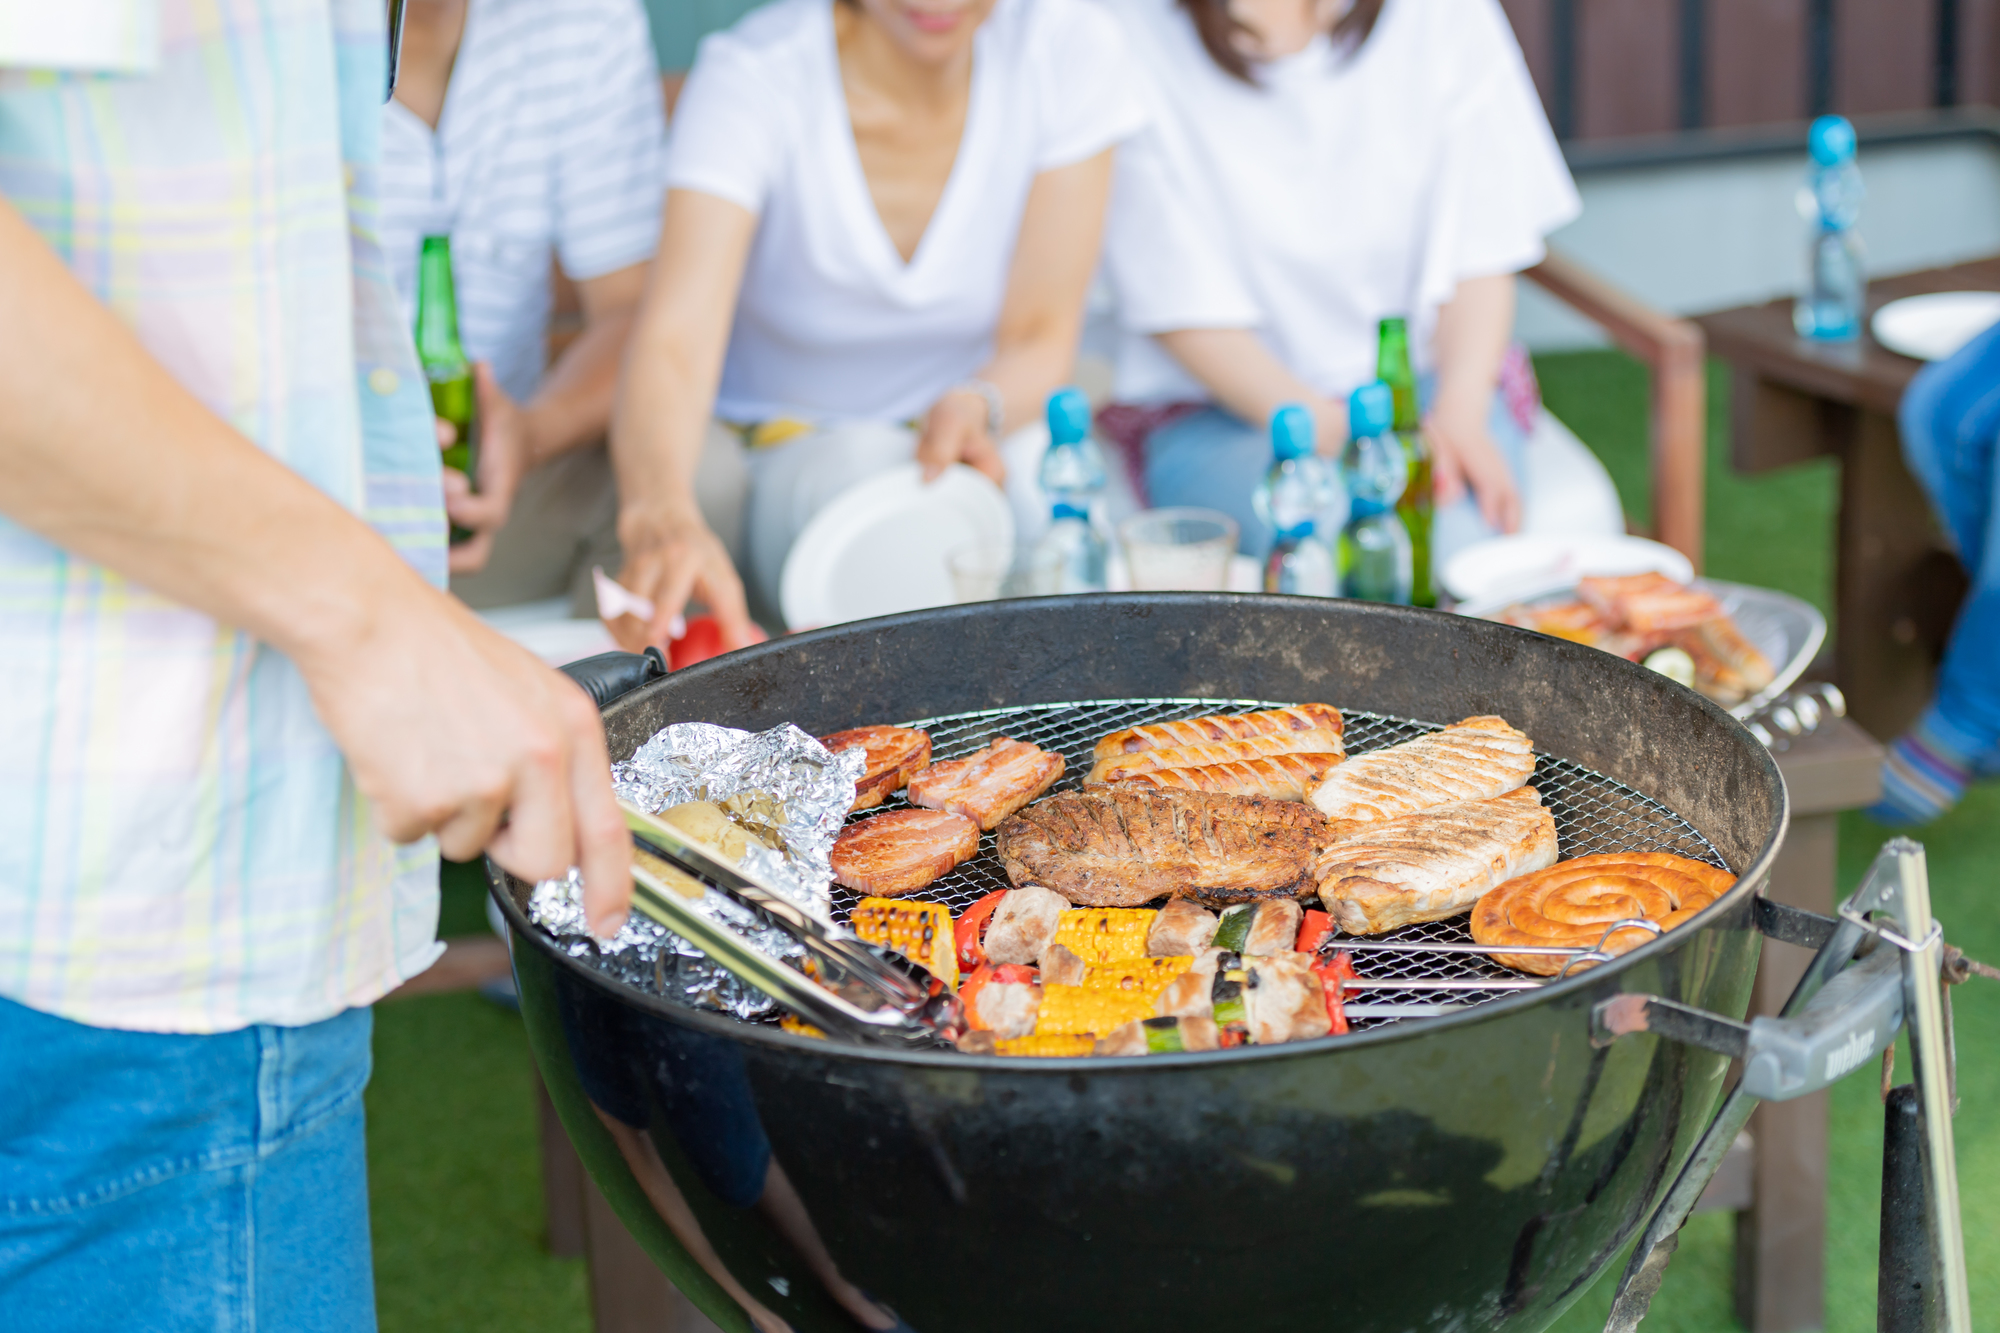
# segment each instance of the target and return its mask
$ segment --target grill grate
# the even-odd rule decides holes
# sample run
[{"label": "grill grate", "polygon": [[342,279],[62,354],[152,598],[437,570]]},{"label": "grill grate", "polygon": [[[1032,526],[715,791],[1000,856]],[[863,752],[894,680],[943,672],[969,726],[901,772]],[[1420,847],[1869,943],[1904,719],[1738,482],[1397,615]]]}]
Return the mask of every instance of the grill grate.
[{"label": "grill grate", "polygon": [[[1471,944],[1466,915],[1354,942],[1356,966],[1364,981],[1393,983],[1372,991],[1365,986],[1346,1008],[1353,1028],[1361,1030],[1406,1019],[1447,1013],[1543,983],[1503,967],[1481,953],[1422,947]],[[906,722],[931,734],[934,760],[964,757],[1002,735],[1063,754],[1067,771],[1053,791],[1079,789],[1097,739],[1122,728],[1209,714],[1288,706],[1283,701],[1165,698],[1078,702],[946,715]],[[1539,753],[1533,784],[1554,816],[1562,859],[1603,852],[1665,851],[1727,868],[1717,849],[1692,826],[1665,806],[1616,781],[1574,763]],[[994,852],[993,833],[982,834],[980,854],[911,897],[948,905],[956,914],[987,893],[1010,886]],[[1439,729],[1439,724],[1344,709],[1346,752],[1355,756]],[[835,918],[844,921],[859,895],[836,884],[833,901]],[[899,795],[860,817],[906,806]],[[1369,948],[1375,941],[1416,947],[1395,950]],[[1425,981],[1447,983],[1436,989],[1422,986]]]}]

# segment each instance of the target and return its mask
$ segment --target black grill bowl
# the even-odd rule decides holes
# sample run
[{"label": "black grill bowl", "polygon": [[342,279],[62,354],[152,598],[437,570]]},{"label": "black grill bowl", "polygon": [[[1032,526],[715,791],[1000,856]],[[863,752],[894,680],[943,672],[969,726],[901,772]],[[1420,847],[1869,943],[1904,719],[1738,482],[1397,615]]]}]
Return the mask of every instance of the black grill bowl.
[{"label": "black grill bowl", "polygon": [[1767,752],[1722,710],[1650,671],[1584,647],[1483,621],[1340,601],[1212,594],[1130,594],[1023,600],[922,612],[789,637],[677,672],[606,706],[611,755],[622,759],[668,722],[700,720],[759,730],[789,720],[810,732],[1021,704],[1155,696],[1312,701],[1435,722],[1497,712],[1530,734],[1541,751],[1609,776],[1664,804],[1700,830],[1741,878],[1697,920],[1606,966],[1449,1017],[1409,1021],[1314,1042],[1195,1056],[1047,1061],[883,1052],[821,1042],[696,1011],[623,985],[569,956],[520,912],[528,886],[497,874],[531,1045],[556,1107],[595,1181],[662,1270],[725,1329],[748,1329],[740,1292],[797,1330],[853,1330],[861,1290],[921,1333],[1145,1328],[1389,1332],[1544,1329],[1633,1236],[1703,1128],[1725,1074],[1724,1059],[1644,1035],[1592,1048],[1590,1006],[1617,991],[1648,991],[1740,1019],[1759,952],[1750,917],[1787,823],[1784,786]]}]

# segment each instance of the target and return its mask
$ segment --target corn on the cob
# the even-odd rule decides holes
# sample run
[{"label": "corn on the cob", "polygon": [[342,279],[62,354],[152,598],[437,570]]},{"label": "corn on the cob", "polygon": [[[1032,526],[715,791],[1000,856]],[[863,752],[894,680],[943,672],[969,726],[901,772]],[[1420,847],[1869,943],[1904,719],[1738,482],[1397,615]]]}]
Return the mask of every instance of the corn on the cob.
[{"label": "corn on the cob", "polygon": [[1073,986],[1044,986],[1042,1002],[1036,1019],[1036,1035],[1059,1034],[1107,1034],[1128,1021],[1153,1016],[1154,1001],[1150,994]]},{"label": "corn on the cob", "polygon": [[1193,965],[1192,956],[1170,956],[1120,960],[1115,962],[1086,967],[1080,985],[1086,989],[1115,992],[1152,998]]},{"label": "corn on the cob", "polygon": [[1089,1055],[1094,1051],[1095,1039],[1087,1035],[1049,1034],[1037,1033],[1029,1036],[998,1040],[994,1045],[994,1054],[1014,1056],[1047,1057],[1059,1057]]},{"label": "corn on the cob", "polygon": [[1088,964],[1097,965],[1146,957],[1146,938],[1157,912],[1151,909],[1111,908],[1086,908],[1063,911],[1053,943],[1064,945]]},{"label": "corn on the cob", "polygon": [[849,926],[860,939],[896,950],[931,972],[954,991],[961,980],[955,956],[952,914],[941,904],[868,897],[860,900],[851,912]]}]

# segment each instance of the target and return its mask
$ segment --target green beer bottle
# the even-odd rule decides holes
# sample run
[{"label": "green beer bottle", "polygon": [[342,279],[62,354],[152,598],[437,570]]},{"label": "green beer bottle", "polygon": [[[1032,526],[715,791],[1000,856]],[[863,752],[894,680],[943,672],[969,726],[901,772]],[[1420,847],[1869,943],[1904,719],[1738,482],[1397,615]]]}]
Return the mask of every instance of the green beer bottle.
[{"label": "green beer bottle", "polygon": [[1392,429],[1408,453],[1408,484],[1396,508],[1409,535],[1412,551],[1412,604],[1428,608],[1436,605],[1431,566],[1431,542],[1434,504],[1432,492],[1432,454],[1421,428],[1418,393],[1409,354],[1406,321],[1399,316],[1380,320],[1377,378],[1390,386],[1393,402]]},{"label": "green beer bottle", "polygon": [[[477,470],[476,395],[472,367],[460,344],[449,236],[435,235],[423,238],[420,256],[415,338],[418,355],[428,381],[435,415],[455,427],[455,441],[443,450],[442,461],[476,483]],[[454,544],[467,540],[474,534],[454,524],[449,535]]]}]

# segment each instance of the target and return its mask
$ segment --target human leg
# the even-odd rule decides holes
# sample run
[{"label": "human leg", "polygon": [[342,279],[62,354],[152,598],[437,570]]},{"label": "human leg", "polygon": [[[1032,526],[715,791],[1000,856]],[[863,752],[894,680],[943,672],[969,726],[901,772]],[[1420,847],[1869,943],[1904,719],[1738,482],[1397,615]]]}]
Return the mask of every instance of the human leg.
[{"label": "human leg", "polygon": [[1239,551],[1260,561],[1268,554],[1273,532],[1252,508],[1251,497],[1271,463],[1271,446],[1267,432],[1219,409],[1209,408],[1179,418],[1151,432],[1144,441],[1146,491],[1154,507],[1194,506],[1228,513],[1240,525]]},{"label": "human leg", "polygon": [[1905,456],[1967,567],[1972,586],[1948,641],[1935,696],[1915,727],[1891,744],[1883,773],[1883,800],[1870,813],[1885,823],[1924,823],[1954,806],[1973,776],[2000,768],[2000,469],[1995,466],[1996,442],[2000,442],[2000,326],[1994,327],[1952,357],[1927,367],[1911,384],[1898,411]]},{"label": "human leg", "polygon": [[368,1076],[370,1013],[360,1009],[302,1028],[255,1027],[212,1037],[134,1033],[87,1027],[0,999],[0,1207],[0,1306],[10,1331],[80,1333],[136,1327],[168,1333],[265,1328],[312,1333],[374,1328],[361,1123],[361,1095]]},{"label": "human leg", "polygon": [[784,562],[798,536],[818,511],[856,483],[915,457],[917,434],[907,426],[886,422],[850,422],[821,427],[777,445],[748,452],[750,483],[744,537],[747,559],[744,569],[753,614],[762,622],[783,624],[780,591]]}]

